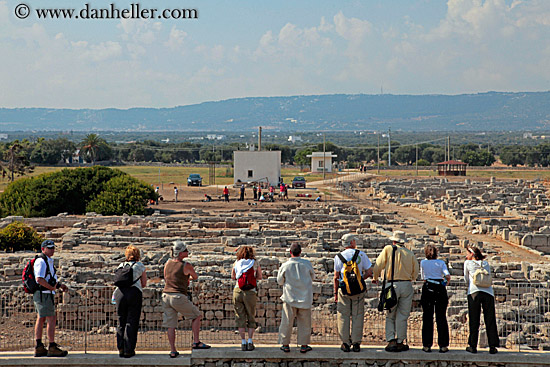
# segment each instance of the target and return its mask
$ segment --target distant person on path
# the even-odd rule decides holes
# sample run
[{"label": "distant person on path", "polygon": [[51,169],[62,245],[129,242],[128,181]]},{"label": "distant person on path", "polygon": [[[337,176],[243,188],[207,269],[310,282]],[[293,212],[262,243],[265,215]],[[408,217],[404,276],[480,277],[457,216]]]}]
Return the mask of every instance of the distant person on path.
[{"label": "distant person on path", "polygon": [[174,188],[175,202],[178,202],[178,189],[179,188],[175,187]]},{"label": "distant person on path", "polygon": [[[345,284],[343,274],[344,263],[354,261],[357,265],[357,269],[362,279],[364,279],[372,276],[371,262],[363,251],[357,250],[356,240],[356,236],[352,234],[347,234],[342,237],[342,243],[345,250],[334,257],[334,294],[337,305],[337,323],[339,336],[342,341],[341,350],[348,353],[351,349],[355,352],[359,352],[363,334],[365,297],[366,289],[366,283],[362,282],[364,288],[356,294],[352,295],[345,294],[342,288]],[[351,326],[351,336],[350,333],[350,324]]]},{"label": "distant person on path", "polygon": [[243,183],[240,188],[240,196],[239,201],[244,201],[245,195],[245,187]]},{"label": "distant person on path", "polygon": [[[51,357],[63,357],[67,356],[68,352],[59,348],[55,341],[56,312],[54,300],[55,290],[68,291],[67,285],[59,283],[54,264],[53,256],[55,251],[55,243],[51,240],[44,240],[41,245],[41,254],[36,258],[33,269],[36,281],[40,288],[34,292],[33,297],[35,308],[37,312],[37,319],[35,325],[35,334],[36,344],[34,357],[41,357],[46,356]],[[42,337],[44,322],[47,322],[47,334],[49,345],[47,350],[42,341]]]},{"label": "distant person on path", "polygon": [[[255,258],[255,253],[253,248],[249,246],[241,246],[236,253],[237,259],[233,266],[232,271],[231,278],[237,281],[233,291],[233,300],[236,319],[236,323],[241,339],[241,351],[251,351],[255,349],[253,342],[253,336],[256,326],[255,313],[256,315],[257,287],[257,281],[262,279],[261,267]],[[248,332],[248,340],[246,337]]]},{"label": "distant person on path", "polygon": [[143,299],[142,292],[147,283],[147,279],[145,267],[140,260],[140,250],[131,244],[125,249],[125,261],[120,264],[118,268],[132,267],[133,283],[130,287],[117,287],[113,295],[116,301],[118,321],[117,332],[116,336],[117,340],[117,346],[120,357],[129,358],[134,357],[136,345]]},{"label": "distant person on path", "polygon": [[436,246],[430,244],[425,247],[425,254],[426,258],[420,262],[420,275],[424,282],[422,289],[421,304],[423,311],[422,336],[423,351],[430,353],[433,342],[433,325],[434,311],[436,319],[438,339],[439,352],[444,353],[448,352],[449,340],[449,330],[446,315],[448,303],[448,297],[446,287],[451,278],[447,266],[443,260],[437,259],[438,253]]},{"label": "distant person on path", "polygon": [[283,295],[280,297],[283,302],[282,317],[279,332],[279,342],[283,344],[280,349],[286,352],[290,352],[290,342],[293,325],[295,318],[297,321],[297,343],[301,345],[300,352],[305,353],[313,349],[309,345],[311,337],[311,309],[313,301],[313,292],[312,283],[315,278],[314,269],[309,261],[300,257],[301,253],[301,246],[295,243],[290,246],[290,252],[291,258],[280,266],[277,276],[277,283],[283,286]]},{"label": "distant person on path", "polygon": [[159,192],[159,188],[158,185],[155,189],[155,193],[157,194],[157,197],[155,201],[155,204],[158,205],[159,200],[160,196]]},{"label": "distant person on path", "polygon": [[199,277],[190,263],[183,261],[188,257],[189,252],[185,243],[179,240],[172,243],[172,258],[166,262],[164,269],[164,275],[165,285],[162,295],[162,300],[164,312],[163,317],[163,327],[167,327],[167,334],[171,350],[170,357],[175,358],[179,355],[175,346],[175,331],[178,321],[178,313],[182,315],[185,319],[192,319],[192,325],[193,341],[192,349],[207,349],[211,347],[201,342],[199,337],[201,321],[201,314],[199,310],[191,301],[188,296],[188,292],[189,280],[195,280]]},{"label": "distant person on path", "polygon": [[269,188],[269,193],[270,201],[274,202],[274,188],[271,184]]},{"label": "distant person on path", "polygon": [[378,279],[381,275],[385,277],[387,285],[391,278],[392,270],[392,256],[393,246],[396,246],[394,266],[395,268],[393,276],[395,290],[398,300],[397,305],[390,310],[386,312],[385,332],[388,343],[385,350],[389,352],[400,352],[409,350],[409,346],[403,342],[407,339],[407,327],[408,319],[411,311],[413,296],[413,289],[412,282],[417,279],[419,271],[419,264],[413,252],[403,246],[407,241],[405,232],[401,231],[394,231],[391,238],[393,245],[386,245],[377,259],[373,269],[373,281],[376,285]]},{"label": "distant person on path", "polygon": [[258,194],[258,199],[259,201],[262,196],[262,190],[261,186],[258,186],[258,191],[257,196]]},{"label": "distant person on path", "polygon": [[485,287],[474,284],[474,274],[480,269],[484,269],[490,276],[491,272],[489,264],[479,248],[470,246],[467,253],[466,260],[464,264],[464,279],[468,288],[468,294],[469,334],[467,351],[471,353],[477,353],[477,348],[480,322],[481,310],[483,309],[484,318],[488,341],[490,354],[496,354],[500,343],[498,333],[496,321],[494,292],[491,284]]},{"label": "distant person on path", "polygon": [[211,202],[212,200],[211,196],[210,196],[206,194],[204,194],[205,198],[203,201],[206,202]]},{"label": "distant person on path", "polygon": [[258,188],[256,184],[254,184],[253,187],[253,199],[255,202],[258,198],[257,192],[258,194]]},{"label": "distant person on path", "polygon": [[226,185],[223,190],[224,200],[225,202],[229,202],[229,191]]}]

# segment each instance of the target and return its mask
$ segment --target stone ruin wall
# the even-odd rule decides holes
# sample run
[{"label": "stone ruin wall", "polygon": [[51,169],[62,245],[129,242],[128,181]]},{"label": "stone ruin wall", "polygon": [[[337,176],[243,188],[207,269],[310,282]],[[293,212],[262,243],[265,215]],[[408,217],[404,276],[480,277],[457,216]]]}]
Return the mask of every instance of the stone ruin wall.
[{"label": "stone ruin wall", "polygon": [[[145,251],[144,261],[150,279],[161,278],[164,263],[169,257],[169,244],[176,238],[192,241],[190,261],[194,264],[200,277],[194,286],[195,299],[204,315],[203,325],[207,327],[234,327],[234,318],[231,291],[234,285],[230,278],[231,268],[234,261],[234,248],[243,244],[255,246],[266,278],[259,283],[258,323],[266,330],[276,330],[280,316],[280,287],[276,282],[277,269],[286,259],[288,246],[295,241],[303,244],[305,256],[313,263],[318,278],[314,285],[314,318],[328,322],[316,324],[314,332],[335,334],[333,318],[332,270],[335,251],[341,249],[340,240],[344,233],[358,233],[360,246],[373,261],[384,246],[390,243],[388,239],[392,231],[404,224],[395,220],[393,213],[381,213],[347,204],[326,204],[321,207],[311,207],[307,205],[291,205],[284,209],[257,208],[250,211],[213,214],[194,209],[177,216],[154,215],[149,217],[128,216],[116,217],[102,217],[90,213],[86,218],[61,215],[53,218],[23,219],[60,244],[63,250],[56,259],[60,275],[76,288],[64,295],[59,308],[61,321],[79,328],[85,318],[100,320],[107,315],[114,315],[114,306],[109,303],[110,293],[106,295],[93,287],[112,285],[113,270],[123,258],[122,250],[129,244],[135,244]],[[498,316],[500,337],[510,339],[510,343],[527,342],[536,347],[546,348],[550,340],[548,324],[550,320],[548,285],[550,270],[548,266],[517,263],[498,264],[499,257],[488,245],[480,243],[491,257],[495,272],[495,294],[497,301],[507,305]],[[425,234],[418,235],[411,241],[413,249],[419,259],[423,258],[423,248],[428,242],[438,246],[442,258],[447,262],[453,278],[452,284],[458,286],[452,291],[448,312],[450,328],[467,328],[465,307],[466,291],[462,280],[463,248],[467,241],[456,238],[450,227],[424,227]],[[28,296],[21,291],[20,280],[22,265],[31,255],[18,253],[1,258],[0,285],[13,287],[2,289],[5,307],[24,310],[29,305]],[[162,283],[152,281],[144,291],[143,319],[145,327],[158,328],[162,318],[162,307],[159,301]],[[374,310],[378,296],[378,287],[369,287],[366,299],[366,317],[380,318],[380,314]],[[389,201],[408,198],[395,189],[385,191],[391,184],[379,184],[377,194]],[[408,205],[442,207],[444,199],[433,198],[423,203],[402,203]],[[92,305],[96,317],[85,316],[84,304]],[[95,246],[99,249],[88,255],[80,251],[85,246]],[[417,307],[420,296],[420,284],[417,283],[414,302]],[[414,312],[412,320],[421,320],[421,312]],[[425,197],[429,198],[427,185],[421,186]],[[5,218],[0,227],[13,220],[23,218]],[[518,323],[522,324],[522,331],[517,332]],[[530,287],[522,287],[526,281]],[[407,187],[408,192],[415,191]]]}]

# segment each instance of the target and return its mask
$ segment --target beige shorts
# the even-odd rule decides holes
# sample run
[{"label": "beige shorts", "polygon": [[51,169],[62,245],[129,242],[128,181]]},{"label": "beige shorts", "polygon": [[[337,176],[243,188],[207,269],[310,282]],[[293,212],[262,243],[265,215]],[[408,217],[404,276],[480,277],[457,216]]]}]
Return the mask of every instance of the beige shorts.
[{"label": "beige shorts", "polygon": [[189,299],[186,294],[176,293],[162,293],[162,300],[164,312],[163,317],[163,327],[172,328],[177,328],[178,314],[179,312],[184,318],[193,320],[200,316],[200,311]]}]

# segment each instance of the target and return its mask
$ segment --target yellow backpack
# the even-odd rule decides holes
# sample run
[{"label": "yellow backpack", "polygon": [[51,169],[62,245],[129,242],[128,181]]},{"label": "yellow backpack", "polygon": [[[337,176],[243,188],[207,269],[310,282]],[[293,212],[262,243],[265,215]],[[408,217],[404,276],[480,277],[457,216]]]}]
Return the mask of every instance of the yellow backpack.
[{"label": "yellow backpack", "polygon": [[358,266],[357,261],[360,251],[355,249],[355,252],[349,262],[344,258],[342,254],[338,254],[339,259],[343,262],[342,274],[342,278],[339,285],[344,295],[354,295],[362,293],[366,290],[366,286],[361,273]]}]

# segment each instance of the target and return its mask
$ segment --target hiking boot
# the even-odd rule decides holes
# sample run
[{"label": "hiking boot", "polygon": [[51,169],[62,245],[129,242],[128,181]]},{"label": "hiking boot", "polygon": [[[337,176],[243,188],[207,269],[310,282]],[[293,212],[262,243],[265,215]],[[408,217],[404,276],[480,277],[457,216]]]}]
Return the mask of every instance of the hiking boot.
[{"label": "hiking boot", "polygon": [[354,343],[353,342],[352,347],[353,352],[360,352],[361,348],[360,349],[360,344],[358,343]]},{"label": "hiking boot", "polygon": [[252,343],[254,342],[251,342],[247,344],[247,351],[253,351],[255,348],[254,344]]},{"label": "hiking boot", "polygon": [[68,352],[60,349],[56,343],[50,343],[47,354],[48,357],[64,357],[68,355]]},{"label": "hiking boot", "polygon": [[386,351],[389,352],[396,352],[397,340],[395,339],[391,339],[388,344],[385,348]]},{"label": "hiking boot", "polygon": [[396,352],[402,352],[410,350],[408,345],[401,342],[396,344]]},{"label": "hiking boot", "polygon": [[494,354],[498,353],[498,351],[496,347],[490,347],[489,352],[490,354]]},{"label": "hiking boot", "polygon": [[477,353],[477,349],[476,347],[468,346],[466,349],[466,351],[470,353],[475,354]]},{"label": "hiking boot", "polygon": [[48,352],[48,351],[43,344],[41,344],[37,346],[36,345],[35,350],[34,357],[40,357],[47,356]]},{"label": "hiking boot", "polygon": [[241,344],[241,351],[247,351],[247,343],[243,343],[245,344]]},{"label": "hiking boot", "polygon": [[339,348],[343,351],[346,352],[350,352],[350,345],[346,343],[342,343],[341,347]]}]

